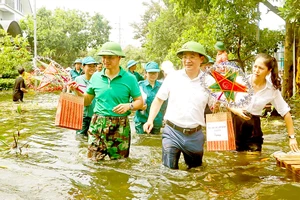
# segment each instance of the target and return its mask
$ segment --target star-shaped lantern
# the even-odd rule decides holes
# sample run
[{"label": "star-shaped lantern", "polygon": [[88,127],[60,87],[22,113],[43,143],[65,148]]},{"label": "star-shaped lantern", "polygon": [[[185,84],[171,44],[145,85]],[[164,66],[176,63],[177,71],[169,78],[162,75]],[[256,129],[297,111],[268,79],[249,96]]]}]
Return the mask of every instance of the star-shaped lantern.
[{"label": "star-shaped lantern", "polygon": [[221,74],[216,71],[215,70],[211,71],[211,75],[213,76],[216,81],[216,82],[208,87],[213,92],[222,92],[222,93],[219,97],[219,99],[224,92],[224,94],[228,102],[236,100],[235,99],[235,93],[233,92],[247,92],[247,87],[243,85],[236,82],[235,82],[238,75],[238,72],[231,69],[226,72],[225,76]]}]

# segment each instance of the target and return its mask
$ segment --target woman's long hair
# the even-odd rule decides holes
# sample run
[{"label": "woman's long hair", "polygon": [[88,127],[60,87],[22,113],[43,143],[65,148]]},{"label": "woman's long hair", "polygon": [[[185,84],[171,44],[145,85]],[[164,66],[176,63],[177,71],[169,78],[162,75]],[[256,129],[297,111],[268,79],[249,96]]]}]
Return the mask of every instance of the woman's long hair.
[{"label": "woman's long hair", "polygon": [[281,87],[281,78],[279,77],[278,70],[278,64],[276,58],[264,53],[259,53],[255,58],[255,60],[259,58],[263,58],[264,60],[263,62],[267,67],[269,71],[271,68],[271,81],[275,89],[280,89]]}]

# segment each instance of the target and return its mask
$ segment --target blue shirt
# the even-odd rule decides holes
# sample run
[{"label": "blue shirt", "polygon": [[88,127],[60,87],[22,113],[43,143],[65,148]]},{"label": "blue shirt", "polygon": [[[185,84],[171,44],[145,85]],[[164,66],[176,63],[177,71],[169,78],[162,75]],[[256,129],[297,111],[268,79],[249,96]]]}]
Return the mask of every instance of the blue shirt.
[{"label": "blue shirt", "polygon": [[[84,92],[85,92],[87,88],[90,84],[90,81],[86,79],[85,75],[80,75],[75,78],[75,82],[83,86],[79,86],[80,89]],[[84,112],[83,116],[86,117],[86,116],[88,117],[92,117],[93,113],[93,111],[95,104],[95,99],[93,99],[92,103],[89,105],[84,107]]]},{"label": "blue shirt", "polygon": [[[157,81],[155,81],[154,87],[151,86],[148,80],[143,80],[145,81],[140,81],[139,84],[140,89],[147,95],[145,102],[147,105],[147,106],[146,110],[142,111],[137,110],[135,114],[134,121],[135,122],[139,122],[144,123],[147,121],[149,114],[151,105],[158,91],[162,84],[161,82]],[[160,110],[154,120],[154,126],[157,127],[157,126],[161,127],[163,123],[162,123],[164,115],[167,105],[167,101],[165,101],[161,107]]]},{"label": "blue shirt", "polygon": [[100,72],[95,72],[90,80],[90,85],[87,89],[86,93],[95,96],[96,102],[94,110],[94,114],[95,113],[102,116],[128,116],[132,112],[128,111],[123,114],[118,114],[112,111],[114,107],[120,104],[125,103],[130,103],[130,97],[135,98],[142,96],[136,79],[134,76],[127,72],[120,66],[120,71],[118,75],[111,80],[105,74],[106,69],[105,68]]},{"label": "blue shirt", "polygon": [[70,72],[71,78],[73,80],[75,80],[76,77],[81,75],[82,73],[82,69],[80,68],[79,73],[76,69],[72,69]]}]

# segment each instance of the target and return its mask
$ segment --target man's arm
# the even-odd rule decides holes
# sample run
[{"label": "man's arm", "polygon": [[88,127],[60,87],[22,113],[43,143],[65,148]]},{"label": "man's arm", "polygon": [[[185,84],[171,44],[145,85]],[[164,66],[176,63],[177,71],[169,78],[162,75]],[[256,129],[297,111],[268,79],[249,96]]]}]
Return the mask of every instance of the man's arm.
[{"label": "man's arm", "polygon": [[140,96],[136,98],[133,98],[133,102],[131,103],[133,108],[131,109],[134,110],[139,110],[143,108],[143,100],[142,96]]},{"label": "man's arm", "polygon": [[153,122],[159,111],[164,101],[165,100],[160,99],[157,97],[156,96],[152,103],[150,109],[150,111],[147,122],[145,123],[143,127],[145,132],[150,133],[153,127]]},{"label": "man's arm", "polygon": [[76,82],[71,82],[69,85],[71,91],[72,91],[78,96],[84,97],[84,106],[86,106],[90,105],[95,96],[93,95],[88,94],[86,93],[82,94],[78,89],[77,91],[78,86]]},{"label": "man's arm", "polygon": [[126,103],[120,104],[116,106],[113,108],[113,112],[120,114],[122,114],[128,111],[129,110],[139,110],[143,108],[143,101],[142,96],[140,96],[132,99],[134,100],[130,103]]},{"label": "man's arm", "polygon": [[22,79],[20,86],[20,89],[22,92],[26,93],[29,91],[27,91],[25,82],[23,78]]}]

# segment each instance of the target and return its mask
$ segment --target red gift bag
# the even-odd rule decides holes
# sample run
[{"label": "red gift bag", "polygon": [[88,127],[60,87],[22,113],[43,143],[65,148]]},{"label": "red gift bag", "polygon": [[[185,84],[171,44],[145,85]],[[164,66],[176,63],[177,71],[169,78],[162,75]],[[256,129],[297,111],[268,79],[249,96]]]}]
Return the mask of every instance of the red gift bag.
[{"label": "red gift bag", "polygon": [[82,128],[83,116],[84,102],[84,98],[79,96],[76,96],[72,94],[68,93],[61,93],[60,96],[57,109],[55,121],[55,125],[61,127],[77,130],[81,130]]},{"label": "red gift bag", "polygon": [[207,151],[221,151],[232,150],[236,150],[235,138],[233,126],[231,113],[229,112],[218,112],[220,113],[206,114],[206,131],[207,147]]}]

